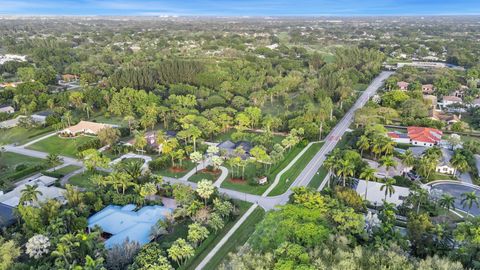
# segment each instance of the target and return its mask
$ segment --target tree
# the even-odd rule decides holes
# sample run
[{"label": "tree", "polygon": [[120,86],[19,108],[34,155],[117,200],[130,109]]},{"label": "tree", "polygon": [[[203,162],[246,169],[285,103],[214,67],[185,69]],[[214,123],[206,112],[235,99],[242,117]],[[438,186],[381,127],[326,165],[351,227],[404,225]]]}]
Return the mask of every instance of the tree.
[{"label": "tree", "polygon": [[391,178],[389,178],[385,180],[384,184],[380,187],[380,191],[384,191],[385,193],[385,198],[384,196],[385,202],[388,194],[391,197],[395,192],[394,186],[396,182],[395,179]]},{"label": "tree", "polygon": [[54,168],[54,172],[55,171],[57,166],[61,164],[62,164],[62,160],[58,155],[53,153],[49,153],[46,158],[47,162],[47,163],[49,166]]},{"label": "tree", "polygon": [[144,132],[138,132],[135,136],[135,138],[134,147],[139,151],[143,152],[145,147],[147,146],[147,141]]},{"label": "tree", "polygon": [[187,260],[193,256],[195,252],[194,248],[189,244],[182,238],[178,238],[167,251],[170,258],[175,261],[178,265],[182,265]]},{"label": "tree", "polygon": [[455,210],[455,197],[447,193],[443,193],[441,197],[438,202],[440,207],[444,208],[448,211],[445,212],[445,218],[451,209]]},{"label": "tree", "polygon": [[188,135],[192,138],[194,149],[195,152],[196,150],[196,142],[197,138],[199,138],[202,134],[201,130],[195,126],[191,125],[187,130]]},{"label": "tree", "polygon": [[354,164],[351,163],[351,161],[345,159],[341,159],[343,160],[338,161],[338,167],[337,169],[338,173],[342,178],[343,182],[343,186],[346,187],[346,178],[354,175],[354,171],[355,167]]},{"label": "tree", "polygon": [[470,167],[467,159],[465,155],[463,155],[460,151],[456,151],[449,162],[459,171],[463,173],[464,172],[468,171]]},{"label": "tree", "polygon": [[21,252],[21,250],[13,240],[5,241],[4,238],[0,237],[0,270],[6,270],[10,269],[14,262],[16,258],[20,256]]},{"label": "tree", "polygon": [[224,227],[224,222],[220,215],[216,213],[212,213],[212,214],[208,220],[207,223],[208,226],[216,232]]},{"label": "tree", "polygon": [[105,127],[98,132],[97,136],[103,145],[107,145],[111,146],[119,140],[120,136],[120,132],[118,129],[111,127]]},{"label": "tree", "polygon": [[215,171],[219,169],[222,164],[223,164],[224,160],[222,157],[217,156],[213,156],[211,159],[212,163],[213,166]]},{"label": "tree", "polygon": [[153,242],[142,247],[139,253],[136,255],[133,264],[127,269],[136,270],[174,270],[160,245],[155,242]]},{"label": "tree", "polygon": [[361,152],[361,156],[363,156],[363,152],[369,149],[370,149],[370,143],[368,137],[364,135],[362,135],[357,142],[356,145],[360,150]]},{"label": "tree", "polygon": [[467,208],[468,206],[467,217],[471,214],[470,213],[471,209],[473,205],[476,205],[478,209],[479,205],[479,199],[474,191],[471,192],[466,192],[461,194],[462,199],[461,201],[463,208]]},{"label": "tree", "polygon": [[375,172],[376,174],[376,170],[368,166],[365,166],[360,174],[360,178],[364,180],[365,180],[366,184],[365,190],[365,194],[364,198],[365,200],[367,199],[368,185],[369,181],[372,181],[376,179]]},{"label": "tree", "polygon": [[27,242],[25,246],[26,248],[26,253],[30,258],[39,259],[45,255],[49,254],[49,249],[51,245],[50,241],[48,237],[40,234],[37,234],[30,238]]},{"label": "tree", "polygon": [[384,156],[379,160],[382,167],[385,167],[386,171],[386,178],[390,177],[389,176],[389,169],[391,168],[395,168],[397,164],[395,160],[394,160],[392,156]]},{"label": "tree", "polygon": [[38,186],[38,185],[25,185],[24,189],[21,190],[21,196],[19,200],[19,204],[21,205],[25,205],[25,203],[29,203],[31,204],[37,201],[38,201],[38,196],[44,195],[43,194],[41,191],[37,190]]},{"label": "tree", "polygon": [[197,247],[199,243],[206,239],[208,237],[209,233],[208,229],[196,222],[191,224],[188,227],[188,232],[187,239],[192,243],[194,247]]},{"label": "tree", "polygon": [[413,150],[407,149],[402,157],[402,160],[403,164],[409,167],[413,167],[416,163],[416,160],[414,155],[412,151]]},{"label": "tree", "polygon": [[162,149],[162,153],[171,157],[172,165],[174,168],[175,166],[175,149],[179,147],[179,144],[177,139],[175,138],[170,138],[163,143]]},{"label": "tree", "polygon": [[108,157],[104,156],[98,151],[94,149],[88,149],[79,153],[79,155],[82,159],[85,166],[89,171],[93,172],[97,167],[106,169],[109,166],[110,160]]},{"label": "tree", "polygon": [[[190,153],[189,157],[191,161],[197,164],[199,164],[203,159],[203,157],[201,153],[196,151],[191,153]],[[196,174],[198,171],[198,166],[195,166]]]},{"label": "tree", "polygon": [[145,198],[147,198],[152,196],[156,194],[158,190],[157,189],[157,185],[156,187],[155,183],[149,182],[144,184],[143,184],[140,189],[139,195]]},{"label": "tree", "polygon": [[205,179],[203,179],[198,182],[196,191],[199,196],[203,199],[204,199],[205,205],[207,204],[207,201],[210,197],[215,191],[216,188],[215,187],[212,182],[212,181]]}]

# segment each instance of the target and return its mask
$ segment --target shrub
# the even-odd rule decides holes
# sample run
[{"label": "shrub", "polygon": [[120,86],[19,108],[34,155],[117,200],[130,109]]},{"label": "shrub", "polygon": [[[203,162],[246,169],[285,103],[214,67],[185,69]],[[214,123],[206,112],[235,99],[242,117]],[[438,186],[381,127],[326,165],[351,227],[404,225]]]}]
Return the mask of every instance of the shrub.
[{"label": "shrub", "polygon": [[77,149],[78,152],[82,152],[89,149],[97,149],[101,147],[102,146],[100,140],[97,138],[94,139],[89,141],[88,141],[78,146]]},{"label": "shrub", "polygon": [[162,156],[153,160],[148,164],[151,171],[156,171],[169,167],[171,162],[168,156]]}]

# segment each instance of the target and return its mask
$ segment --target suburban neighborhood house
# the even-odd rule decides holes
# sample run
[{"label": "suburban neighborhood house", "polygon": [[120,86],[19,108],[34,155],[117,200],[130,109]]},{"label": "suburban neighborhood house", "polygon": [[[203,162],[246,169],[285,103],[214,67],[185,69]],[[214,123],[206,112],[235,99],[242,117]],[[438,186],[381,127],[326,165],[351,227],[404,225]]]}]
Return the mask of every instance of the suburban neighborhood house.
[{"label": "suburban neighborhood house", "polygon": [[97,135],[99,131],[105,128],[111,127],[115,127],[113,125],[86,121],[80,121],[79,123],[73,126],[71,126],[61,131],[62,134],[72,136],[76,136],[80,134],[82,134]]},{"label": "suburban neighborhood house", "polygon": [[439,130],[434,128],[420,127],[407,127],[407,134],[395,131],[389,132],[387,134],[392,140],[398,143],[407,144],[411,144],[420,146],[431,147],[440,143],[443,133],[443,132]]},{"label": "suburban neighborhood house", "polygon": [[[450,161],[453,155],[453,151],[447,149],[442,147],[443,148],[440,148],[442,152],[442,156],[440,161],[437,165],[435,169],[435,171],[439,173],[446,174],[455,175],[457,171],[455,167],[450,163]],[[416,158],[421,158],[423,154],[426,150],[428,148],[420,146],[418,147],[411,147],[408,149],[412,151],[412,152]]]},{"label": "suburban neighborhood house", "polygon": [[15,112],[15,110],[12,106],[8,105],[0,105],[0,113],[6,113],[10,114]]},{"label": "suburban neighborhood house", "polygon": [[400,90],[408,90],[409,83],[404,81],[401,81],[397,83],[397,87],[398,86]]},{"label": "suburban neighborhood house", "polygon": [[454,104],[462,104],[463,100],[459,97],[455,96],[444,96],[442,100],[443,100],[442,105],[445,106],[446,106]]},{"label": "suburban neighborhood house", "polygon": [[422,85],[422,91],[424,94],[431,95],[435,90],[433,85],[431,84],[426,84]]}]

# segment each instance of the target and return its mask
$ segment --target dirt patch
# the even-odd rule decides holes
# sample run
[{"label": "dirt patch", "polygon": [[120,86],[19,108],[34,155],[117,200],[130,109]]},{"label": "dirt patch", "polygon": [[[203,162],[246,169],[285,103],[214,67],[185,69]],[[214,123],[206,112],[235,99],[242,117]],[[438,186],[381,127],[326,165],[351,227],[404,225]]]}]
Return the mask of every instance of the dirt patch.
[{"label": "dirt patch", "polygon": [[247,182],[247,181],[240,178],[229,178],[228,181],[233,183],[242,184],[246,184]]},{"label": "dirt patch", "polygon": [[178,173],[187,171],[183,168],[179,167],[172,167],[168,169],[170,170],[169,171],[173,173]]}]

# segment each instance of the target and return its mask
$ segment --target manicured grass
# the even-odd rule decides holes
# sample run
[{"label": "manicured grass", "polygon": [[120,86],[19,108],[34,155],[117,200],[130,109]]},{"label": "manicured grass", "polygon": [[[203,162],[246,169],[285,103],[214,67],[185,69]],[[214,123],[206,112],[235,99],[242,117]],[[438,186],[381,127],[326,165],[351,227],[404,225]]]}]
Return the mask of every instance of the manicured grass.
[{"label": "manicured grass", "polygon": [[[47,163],[42,159],[36,158],[15,153],[9,152],[3,152],[0,158],[0,185],[2,185],[9,181],[12,182],[19,179],[38,172],[45,168]],[[16,172],[16,167],[20,165],[25,165],[25,169]],[[33,169],[37,166],[45,166],[37,169]]]},{"label": "manicured grass", "polygon": [[293,166],[280,177],[280,180],[276,187],[269,193],[270,196],[274,196],[282,194],[287,191],[290,186],[293,182],[300,174],[307,165],[317,153],[323,145],[323,143],[315,143],[310,146],[301,157],[297,160]]},{"label": "manicured grass", "polygon": [[327,171],[322,165],[317,172],[311,180],[308,185],[308,187],[310,187],[316,189],[320,186],[322,182],[325,178],[328,173],[328,169]]},{"label": "manicured grass", "polygon": [[[80,173],[76,175],[75,175],[69,179],[68,183],[79,187],[92,190],[96,188],[95,184],[89,179],[95,174],[86,170],[84,173]],[[99,171],[96,172],[96,174],[99,174],[106,175],[107,173]]]},{"label": "manicured grass", "polygon": [[52,128],[34,128],[28,129],[20,127],[15,127],[8,129],[0,129],[0,142],[7,144],[11,144],[15,143],[21,145],[26,143],[29,141],[47,134],[54,131]]},{"label": "manicured grass", "polygon": [[[303,147],[297,146],[285,154],[284,160],[279,163],[272,168],[270,173],[268,176],[268,183],[264,185],[251,184],[247,181],[239,183],[240,182],[234,182],[228,181],[229,177],[222,183],[221,187],[229,189],[247,193],[256,195],[260,195],[264,193],[274,180],[275,176],[282,170],[302,151]],[[253,170],[257,170],[253,164],[249,164],[246,168],[246,171]]]},{"label": "manicured grass", "polygon": [[54,171],[43,171],[42,174],[53,177],[60,178],[72,172],[80,169],[81,167],[73,165],[68,165],[66,166]]},{"label": "manicured grass", "polygon": [[446,174],[437,173],[433,173],[433,174],[429,176],[428,182],[439,180],[458,180],[455,176]]},{"label": "manicured grass", "polygon": [[[228,232],[234,225],[243,215],[248,209],[251,205],[251,203],[242,201],[235,201],[239,208],[239,215],[235,219],[230,221],[226,223],[224,227],[216,233],[210,233],[209,237],[200,245],[196,248],[194,257],[187,261],[183,266],[178,268],[179,270],[184,269],[193,270],[208,254],[217,244]],[[220,249],[219,253],[223,251],[229,242],[233,242],[234,236],[232,236],[228,242]],[[215,268],[206,267],[203,269],[213,269]],[[238,233],[241,228],[237,230]]]},{"label": "manicured grass", "polygon": [[78,152],[77,147],[93,139],[92,137],[82,136],[77,137],[73,138],[64,138],[57,136],[52,136],[27,147],[29,149],[50,153],[72,157],[77,157]]},{"label": "manicured grass", "polygon": [[[184,160],[182,163],[182,165],[183,171],[179,172],[171,171],[170,168],[168,168],[162,169],[158,171],[154,171],[152,172],[160,175],[169,177],[180,178],[187,174],[190,171],[195,168],[196,164],[192,162],[189,160]],[[179,163],[177,162],[176,161],[176,165],[179,166]]]},{"label": "manicured grass", "polygon": [[201,180],[205,179],[210,180],[213,182],[215,182],[219,177],[221,173],[214,174],[209,172],[203,172],[199,171],[198,173],[191,176],[188,180],[188,181],[197,183],[198,182]]},{"label": "manicured grass", "polygon": [[94,117],[92,120],[96,121],[94,122],[109,124],[117,125],[122,126],[127,126],[128,128],[128,123],[125,121],[124,121],[122,117],[112,116],[108,118],[103,115],[101,115]]},{"label": "manicured grass", "polygon": [[240,247],[246,243],[255,230],[257,224],[263,220],[265,212],[261,207],[257,207],[252,213],[244,222],[235,232],[216,254],[211,259],[207,265],[206,263],[205,269],[216,269],[222,261],[226,258],[229,253],[234,252]]}]

